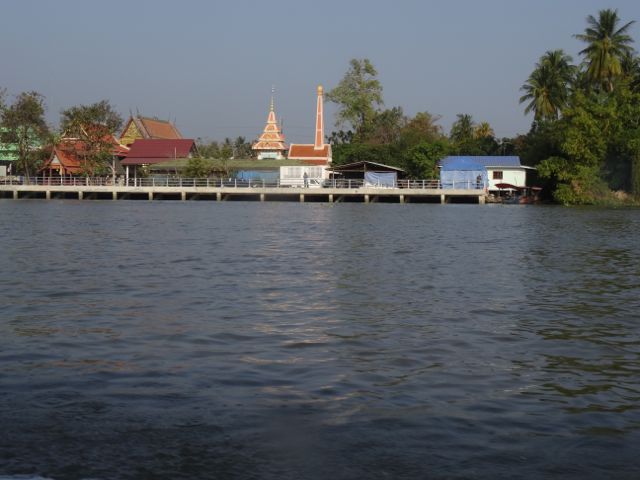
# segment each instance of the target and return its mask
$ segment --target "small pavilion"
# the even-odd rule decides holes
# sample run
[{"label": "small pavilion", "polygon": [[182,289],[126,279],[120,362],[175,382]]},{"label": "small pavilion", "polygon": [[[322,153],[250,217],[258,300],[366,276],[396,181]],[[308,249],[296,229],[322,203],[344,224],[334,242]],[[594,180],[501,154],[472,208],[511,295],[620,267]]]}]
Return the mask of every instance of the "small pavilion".
[{"label": "small pavilion", "polygon": [[285,154],[288,148],[285,142],[285,138],[281,128],[276,119],[274,108],[273,88],[272,93],[269,112],[266,124],[264,129],[258,140],[252,146],[252,150],[257,153],[257,160],[270,159],[281,160],[285,158]]}]

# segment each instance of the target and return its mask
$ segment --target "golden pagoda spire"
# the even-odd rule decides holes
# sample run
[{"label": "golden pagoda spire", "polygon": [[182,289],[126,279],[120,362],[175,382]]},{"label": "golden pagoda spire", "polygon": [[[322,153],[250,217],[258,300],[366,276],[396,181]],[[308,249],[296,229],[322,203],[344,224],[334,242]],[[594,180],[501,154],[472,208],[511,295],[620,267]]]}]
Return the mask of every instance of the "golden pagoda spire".
[{"label": "golden pagoda spire", "polygon": [[276,86],[272,85],[271,94],[270,108],[270,112],[273,112],[274,110],[274,101],[275,87]]},{"label": "golden pagoda spire", "polygon": [[275,86],[272,86],[270,105],[268,116],[263,132],[258,139],[252,146],[252,150],[257,151],[257,159],[263,159],[269,158],[278,159],[283,159],[288,147],[285,142],[285,138],[277,121],[274,105]]}]

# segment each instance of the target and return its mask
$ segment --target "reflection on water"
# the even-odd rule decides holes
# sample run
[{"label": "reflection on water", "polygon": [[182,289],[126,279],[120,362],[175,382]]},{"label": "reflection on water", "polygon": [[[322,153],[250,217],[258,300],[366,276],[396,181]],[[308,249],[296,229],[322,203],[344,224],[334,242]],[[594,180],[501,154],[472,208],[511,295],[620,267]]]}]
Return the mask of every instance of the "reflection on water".
[{"label": "reflection on water", "polygon": [[640,245],[637,241],[639,211],[503,206],[357,205],[147,202],[0,201],[0,222],[13,228],[0,230],[0,290],[3,296],[0,341],[0,475],[32,475],[59,479],[198,478],[358,479],[363,478],[639,478],[640,470],[636,452],[640,441]]}]

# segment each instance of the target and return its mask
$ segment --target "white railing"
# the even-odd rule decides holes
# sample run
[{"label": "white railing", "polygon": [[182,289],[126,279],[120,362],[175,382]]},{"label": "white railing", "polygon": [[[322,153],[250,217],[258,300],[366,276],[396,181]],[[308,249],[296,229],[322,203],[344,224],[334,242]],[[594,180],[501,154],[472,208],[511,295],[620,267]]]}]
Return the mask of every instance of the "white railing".
[{"label": "white railing", "polygon": [[348,189],[365,188],[434,189],[483,190],[484,185],[469,181],[443,184],[438,179],[420,180],[410,180],[406,179],[398,180],[393,185],[383,184],[372,184],[360,179],[297,179],[289,179],[268,181],[264,180],[247,180],[231,178],[206,178],[160,177],[132,178],[117,177],[114,182],[113,177],[60,177],[56,176],[48,177],[44,176],[32,177],[10,176],[0,178],[0,185],[21,185],[87,187],[93,186],[142,187],[164,187],[257,188],[340,188]]}]

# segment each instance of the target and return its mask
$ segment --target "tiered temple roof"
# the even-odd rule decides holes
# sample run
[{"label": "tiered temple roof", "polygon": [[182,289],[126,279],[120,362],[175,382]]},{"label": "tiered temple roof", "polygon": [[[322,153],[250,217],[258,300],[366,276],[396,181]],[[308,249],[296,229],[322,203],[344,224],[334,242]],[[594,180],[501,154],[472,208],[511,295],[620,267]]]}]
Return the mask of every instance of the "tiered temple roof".
[{"label": "tiered temple roof", "polygon": [[265,127],[258,140],[252,146],[252,150],[258,152],[258,159],[269,158],[282,159],[288,148],[285,142],[285,137],[276,119],[274,108],[273,94],[272,94],[269,113]]},{"label": "tiered temple roof", "polygon": [[136,139],[182,139],[183,137],[176,127],[171,122],[152,118],[144,117],[137,115],[130,117],[125,126],[120,137],[120,142],[125,145],[131,145]]}]

